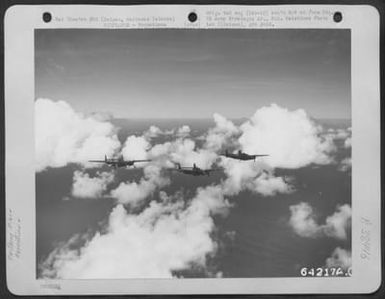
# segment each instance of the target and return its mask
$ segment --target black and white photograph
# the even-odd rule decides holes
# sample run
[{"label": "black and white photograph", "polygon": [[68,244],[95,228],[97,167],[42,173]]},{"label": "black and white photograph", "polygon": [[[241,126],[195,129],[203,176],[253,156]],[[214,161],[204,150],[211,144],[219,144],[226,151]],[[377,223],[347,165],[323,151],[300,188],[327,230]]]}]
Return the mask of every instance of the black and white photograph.
[{"label": "black and white photograph", "polygon": [[345,278],[353,274],[351,228],[352,207],[351,144],[352,133],[351,82],[351,31],[347,29],[119,29],[34,29],[35,91],[34,103],[36,206],[36,279],[222,278],[301,277],[329,276]]}]

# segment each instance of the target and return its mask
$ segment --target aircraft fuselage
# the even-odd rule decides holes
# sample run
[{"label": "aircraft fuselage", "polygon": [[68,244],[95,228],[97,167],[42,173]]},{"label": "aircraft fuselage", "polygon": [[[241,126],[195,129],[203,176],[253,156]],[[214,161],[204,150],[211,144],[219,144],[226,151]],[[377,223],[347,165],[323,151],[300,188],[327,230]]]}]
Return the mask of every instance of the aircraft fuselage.
[{"label": "aircraft fuselage", "polygon": [[134,162],[132,161],[107,161],[106,164],[111,166],[119,168],[123,167],[132,166],[134,165]]},{"label": "aircraft fuselage", "polygon": [[178,170],[181,172],[185,174],[197,176],[209,175],[209,172],[205,171],[201,169],[197,168],[198,169],[186,169]]},{"label": "aircraft fuselage", "polygon": [[116,168],[118,168],[130,166],[134,166],[136,162],[148,162],[152,160],[124,160],[122,157],[118,159],[108,159],[106,155],[104,160],[89,160],[89,162],[102,163],[104,163],[110,166],[112,166]]},{"label": "aircraft fuselage", "polygon": [[254,160],[256,157],[256,155],[250,155],[242,153],[243,154],[232,154],[228,153],[230,154],[226,154],[226,158],[227,157],[240,160]]}]

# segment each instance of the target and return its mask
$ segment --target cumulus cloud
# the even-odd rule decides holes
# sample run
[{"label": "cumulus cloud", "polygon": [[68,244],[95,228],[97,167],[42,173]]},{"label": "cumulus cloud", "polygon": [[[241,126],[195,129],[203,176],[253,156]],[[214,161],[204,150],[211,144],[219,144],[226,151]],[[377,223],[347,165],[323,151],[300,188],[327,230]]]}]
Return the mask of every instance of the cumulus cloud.
[{"label": "cumulus cloud", "polygon": [[114,174],[107,172],[101,172],[103,173],[97,172],[96,177],[90,177],[89,174],[81,171],[75,171],[73,177],[72,196],[80,198],[97,198],[101,197],[104,191],[106,191],[108,185],[113,182],[114,178]]},{"label": "cumulus cloud", "polygon": [[222,159],[221,164],[227,177],[222,184],[225,194],[232,195],[237,195],[240,191],[248,190],[266,196],[272,196],[278,193],[291,193],[295,188],[290,184],[290,179],[285,180],[283,177],[275,177],[272,169],[266,170],[267,166],[263,163],[244,163],[236,160],[228,159]]},{"label": "cumulus cloud", "polygon": [[88,159],[98,159],[106,154],[111,156],[120,146],[115,130],[112,124],[97,117],[91,116],[86,117],[82,114],[75,112],[69,104],[63,101],[55,101],[40,98],[35,101],[35,147],[36,171],[41,171],[49,167],[61,167],[65,166],[69,163],[78,163],[87,164]]},{"label": "cumulus cloud", "polygon": [[351,146],[351,138],[352,132],[351,127],[347,128],[343,128],[335,129],[331,128],[327,130],[324,134],[324,137],[332,140],[341,142],[342,146],[345,148],[350,148]]},{"label": "cumulus cloud", "polygon": [[349,137],[345,139],[344,143],[344,147],[347,148],[351,148],[351,137]]},{"label": "cumulus cloud", "polygon": [[[122,149],[122,155],[125,160],[140,160],[147,159],[148,155],[147,151],[149,150],[151,146],[150,144],[145,137],[141,136],[138,136],[132,135],[128,137],[127,138]],[[146,165],[144,164],[139,164],[142,165]]]},{"label": "cumulus cloud", "polygon": [[148,130],[144,132],[143,137],[147,138],[145,139],[149,139],[153,138],[158,137],[158,136],[163,134],[163,132],[159,127],[152,125],[151,125]]},{"label": "cumulus cloud", "polygon": [[340,267],[345,270],[351,267],[352,265],[352,260],[351,251],[349,251],[339,247],[337,247],[333,252],[331,256],[332,257],[327,258],[326,263],[326,267],[330,268],[334,267],[335,268]]},{"label": "cumulus cloud", "polygon": [[176,129],[165,130],[161,130],[158,126],[151,125],[148,130],[144,132],[143,137],[144,137],[149,140],[149,139],[158,137],[164,135],[174,135],[174,134],[178,137],[186,137],[190,134],[191,130],[189,126],[188,125],[184,125]]},{"label": "cumulus cloud", "polygon": [[167,142],[162,144],[158,144],[151,148],[150,153],[150,157],[157,159],[159,164],[162,161],[164,161],[164,165],[169,165],[173,163],[179,163],[183,166],[191,166],[195,163],[198,167],[205,168],[209,168],[214,163],[217,158],[217,154],[209,150],[196,147],[196,143],[191,139],[187,138],[183,139],[179,138],[171,142]]},{"label": "cumulus cloud", "polygon": [[[333,129],[332,128],[327,131],[324,138],[328,138],[334,141],[337,141],[336,145],[337,144],[341,147],[346,149],[350,149],[352,145],[351,146],[352,139],[351,135],[352,135],[351,127],[347,128]],[[352,170],[351,169],[351,157],[349,156],[341,160],[337,166],[339,171],[344,171],[344,172]]]},{"label": "cumulus cloud", "polygon": [[345,129],[339,128],[341,129],[333,129],[329,130],[329,132],[334,139],[337,139],[344,140],[351,136],[351,130],[347,129]]},{"label": "cumulus cloud", "polygon": [[226,118],[219,114],[216,113],[212,116],[214,117],[215,127],[210,128],[205,139],[205,148],[209,149],[213,151],[217,151],[221,149],[226,145],[236,146],[236,139],[234,138],[239,132],[239,128],[234,125],[231,121],[226,119]]},{"label": "cumulus cloud", "polygon": [[174,143],[172,147],[172,151],[170,155],[172,161],[185,165],[193,165],[194,162],[200,167],[207,168],[211,167],[217,157],[215,153],[205,149],[196,149],[196,145],[194,141],[190,139],[182,139],[184,140],[179,140]]},{"label": "cumulus cloud", "polygon": [[251,154],[266,153],[270,155],[266,161],[271,167],[292,168],[299,168],[313,163],[318,164],[327,164],[333,162],[329,154],[336,150],[333,142],[329,139],[322,136],[322,127],[318,125],[308,116],[304,110],[300,109],[294,111],[290,111],[275,104],[258,109],[252,117],[240,127],[242,134],[239,139],[242,150]]},{"label": "cumulus cloud", "polygon": [[190,134],[191,130],[189,126],[187,125],[183,125],[182,127],[178,128],[177,132],[177,136],[180,137],[186,137]]},{"label": "cumulus cloud", "polygon": [[289,222],[290,225],[299,236],[304,237],[318,237],[320,233],[320,228],[316,221],[314,216],[312,207],[308,204],[304,202],[299,203],[301,204],[290,206],[291,216]]},{"label": "cumulus cloud", "polygon": [[151,195],[153,195],[157,188],[163,187],[170,183],[170,179],[161,175],[161,169],[157,166],[153,165],[149,165],[144,168],[144,174],[142,179],[138,182],[121,182],[119,186],[116,189],[112,190],[110,195],[118,200],[119,203],[133,207],[137,207],[147,198]]},{"label": "cumulus cloud", "polygon": [[294,191],[293,187],[282,177],[277,177],[265,172],[261,172],[263,173],[254,180],[250,182],[248,189],[257,193],[261,194],[265,196],[273,196],[279,193],[290,193]]},{"label": "cumulus cloud", "polygon": [[308,203],[302,202],[298,204],[290,206],[291,216],[289,222],[289,224],[293,229],[295,233],[302,237],[315,238],[325,236],[343,240],[347,239],[348,231],[351,225],[351,217],[352,213],[350,205],[346,204],[338,207],[337,208],[333,215],[327,217],[324,224],[318,224],[316,220],[316,216],[311,206]]},{"label": "cumulus cloud", "polygon": [[338,169],[340,171],[350,171],[352,166],[352,161],[350,157],[346,157],[348,158],[345,158],[341,161],[339,166]]},{"label": "cumulus cloud", "polygon": [[351,221],[352,211],[350,205],[344,203],[344,205],[337,207],[337,209],[333,215],[327,217],[325,224],[323,227],[324,232],[327,236],[334,237],[338,239],[347,239],[347,233],[348,227],[349,229],[351,225]]},{"label": "cumulus cloud", "polygon": [[127,213],[122,205],[117,205],[110,214],[108,224],[103,233],[99,232],[87,240],[84,245],[79,248],[74,245],[74,239],[54,250],[40,266],[40,274],[42,278],[76,279],[143,278],[170,278],[175,276],[177,271],[187,269],[194,265],[205,270],[207,257],[215,253],[218,246],[212,235],[215,231],[215,227],[212,215],[225,213],[229,206],[218,187],[211,186],[206,188],[199,188],[194,199],[186,200],[169,197],[163,192],[160,197],[161,201],[152,201],[147,208],[137,215]]}]

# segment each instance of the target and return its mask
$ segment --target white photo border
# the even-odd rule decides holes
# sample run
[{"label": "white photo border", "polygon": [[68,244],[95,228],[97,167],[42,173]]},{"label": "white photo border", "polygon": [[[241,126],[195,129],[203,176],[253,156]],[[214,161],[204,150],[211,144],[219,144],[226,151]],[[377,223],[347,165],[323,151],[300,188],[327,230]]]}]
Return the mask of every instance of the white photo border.
[{"label": "white photo border", "polygon": [[[6,11],[5,20],[5,147],[6,161],[5,166],[6,188],[6,262],[7,286],[11,292],[18,295],[131,294],[281,294],[304,293],[370,293],[376,291],[381,283],[381,237],[380,124],[380,40],[379,12],[375,7],[367,5],[277,5],[271,6],[211,5],[148,5],[118,6],[84,5],[20,5],[11,7]],[[143,16],[169,18],[164,26],[150,25],[144,28],[184,28],[199,29],[232,28],[217,24],[207,25],[207,11],[240,10],[285,10],[299,8],[308,8],[329,12],[340,11],[343,15],[343,21],[339,23],[334,22],[331,14],[328,20],[311,21],[271,22],[262,28],[300,28],[351,29],[352,139],[352,247],[353,277],[335,278],[302,277],[292,278],[242,278],[166,279],[44,280],[36,278],[35,164],[34,141],[34,29],[62,28],[106,28],[106,23],[81,21],[80,17],[88,18],[96,15],[134,17]],[[370,232],[370,259],[364,258],[361,235],[363,230]],[[50,12],[54,18],[49,24],[42,21],[43,12]],[[187,15],[193,11],[199,16],[196,23],[188,22]],[[10,245],[18,248],[17,254],[10,253]],[[248,29],[262,29],[257,25],[249,25]],[[17,242],[10,237],[17,230]],[[118,30],[115,24],[109,24],[109,29]],[[76,21],[66,21],[69,16]],[[56,16],[63,21],[55,21]]]}]

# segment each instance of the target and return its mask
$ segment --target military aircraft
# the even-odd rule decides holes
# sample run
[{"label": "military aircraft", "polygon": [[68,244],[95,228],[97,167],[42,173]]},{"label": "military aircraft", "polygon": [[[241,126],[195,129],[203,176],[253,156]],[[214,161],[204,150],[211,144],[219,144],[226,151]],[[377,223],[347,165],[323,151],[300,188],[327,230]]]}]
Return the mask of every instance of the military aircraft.
[{"label": "military aircraft", "polygon": [[229,153],[226,149],[225,154],[223,154],[221,155],[230,158],[241,160],[254,160],[254,162],[257,157],[270,156],[265,154],[257,155],[251,155],[244,153],[240,150],[235,154]]},{"label": "military aircraft", "polygon": [[89,160],[89,162],[100,163],[104,163],[108,165],[112,166],[115,168],[125,167],[130,166],[135,166],[134,164],[138,162],[148,162],[152,160],[124,160],[122,156],[118,158],[107,158],[106,154],[104,160]]},{"label": "military aircraft", "polygon": [[193,167],[181,167],[181,166],[178,162],[176,165],[176,168],[172,168],[169,170],[173,170],[186,174],[196,176],[201,176],[205,175],[209,176],[211,172],[216,171],[221,169],[202,169],[198,167],[197,167],[195,163],[194,162]]}]

